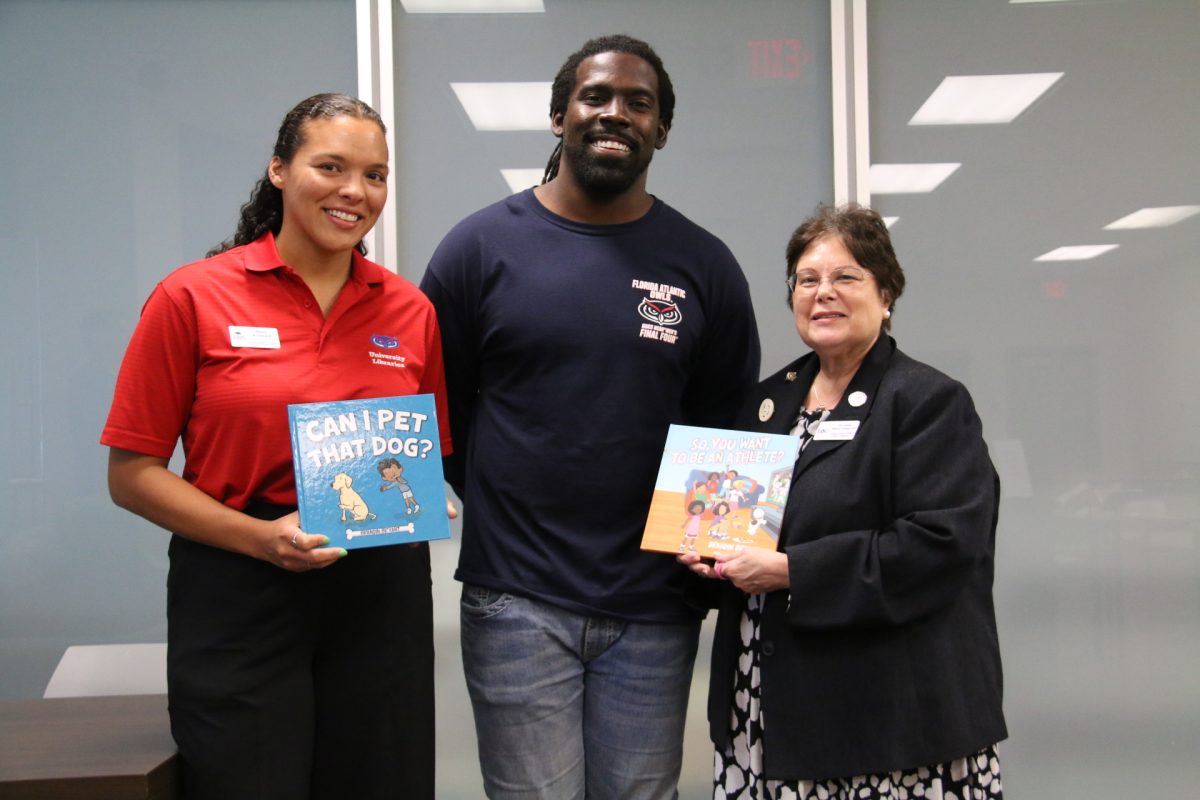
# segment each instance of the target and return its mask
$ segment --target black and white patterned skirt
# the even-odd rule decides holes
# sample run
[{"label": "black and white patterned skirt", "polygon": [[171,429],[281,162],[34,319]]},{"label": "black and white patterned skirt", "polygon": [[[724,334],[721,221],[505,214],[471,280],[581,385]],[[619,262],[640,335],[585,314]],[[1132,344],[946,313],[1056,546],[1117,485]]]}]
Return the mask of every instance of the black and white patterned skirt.
[{"label": "black and white patterned skirt", "polygon": [[1002,790],[996,746],[992,745],[975,754],[946,763],[893,772],[814,781],[786,781],[766,779],[763,774],[763,737],[765,728],[760,693],[760,652],[758,647],[764,595],[749,595],[740,626],[740,643],[731,720],[731,738],[727,748],[714,754],[714,800],[914,800],[1002,800]]}]

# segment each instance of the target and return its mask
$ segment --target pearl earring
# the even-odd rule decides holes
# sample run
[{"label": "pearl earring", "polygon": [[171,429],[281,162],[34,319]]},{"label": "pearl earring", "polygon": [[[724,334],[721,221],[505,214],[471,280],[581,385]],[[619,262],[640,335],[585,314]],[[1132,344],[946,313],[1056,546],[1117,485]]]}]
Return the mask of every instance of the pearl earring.
[{"label": "pearl earring", "polygon": [[883,316],[884,319],[890,319],[891,315],[891,313],[890,309],[885,309]]}]

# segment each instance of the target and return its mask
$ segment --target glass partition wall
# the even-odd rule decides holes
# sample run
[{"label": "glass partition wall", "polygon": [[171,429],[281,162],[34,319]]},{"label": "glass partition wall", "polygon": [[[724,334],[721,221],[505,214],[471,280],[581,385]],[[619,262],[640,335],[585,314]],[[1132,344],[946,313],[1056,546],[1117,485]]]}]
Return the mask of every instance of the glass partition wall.
[{"label": "glass partition wall", "polygon": [[[648,41],[662,57],[678,99],[667,147],[655,154],[649,173],[649,191],[725,240],[749,277],[762,334],[764,368],[774,371],[801,350],[784,300],[784,246],[793,228],[821,201],[832,198],[829,47],[830,12],[827,0],[757,0],[745,4],[708,0],[634,3],[623,0],[557,0],[490,4],[524,9],[519,13],[446,13],[461,3],[402,0],[393,4],[396,190],[393,195],[400,272],[417,281],[441,237],[462,217],[513,192],[537,184],[556,141],[549,130],[549,85],[561,64],[590,37],[623,32]],[[458,584],[452,580],[458,545],[433,547],[438,642],[439,798],[482,797],[470,708],[461,672],[458,637]],[[704,709],[710,628],[705,627],[689,713],[681,798],[702,798],[711,795],[711,755]]]},{"label": "glass partition wall", "polygon": [[143,303],[159,279],[233,234],[239,210],[266,166],[281,118],[296,102],[319,91],[355,91],[355,6],[345,0],[256,0],[252,2],[197,3],[186,0],[3,0],[0,7],[0,130],[7,165],[0,198],[0,352],[5,368],[0,379],[0,450],[4,455],[0,495],[0,697],[39,697],[67,645],[165,642],[165,586],[168,534],[112,504],[106,486],[107,449],[98,444],[120,360]]},{"label": "glass partition wall", "polygon": [[1006,678],[1005,703],[1012,737],[1001,749],[1005,786],[1014,798],[1191,796],[1200,777],[1200,488],[1200,388],[1192,339],[1199,338],[1200,246],[1200,72],[1195,43],[1200,35],[1200,6],[1192,0],[1073,2],[942,0],[868,3],[872,199],[886,217],[909,282],[893,322],[900,347],[965,381],[976,399],[1003,484],[995,589]]}]

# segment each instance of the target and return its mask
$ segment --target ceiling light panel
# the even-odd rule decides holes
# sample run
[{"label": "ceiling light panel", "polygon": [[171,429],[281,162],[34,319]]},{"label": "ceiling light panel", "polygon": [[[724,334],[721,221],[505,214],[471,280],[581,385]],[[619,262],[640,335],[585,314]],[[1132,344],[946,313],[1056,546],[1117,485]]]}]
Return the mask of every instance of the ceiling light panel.
[{"label": "ceiling light panel", "polygon": [[401,4],[405,12],[411,14],[455,14],[478,13],[539,13],[544,12],[543,0],[401,0]]},{"label": "ceiling light panel", "polygon": [[954,172],[960,167],[962,163],[928,163],[926,164],[874,164],[870,167],[869,176],[870,190],[871,194],[925,193],[933,191]]},{"label": "ceiling light panel", "polygon": [[501,169],[501,173],[511,192],[515,194],[526,189],[540,184],[545,172],[544,168],[510,168],[508,169]]},{"label": "ceiling light panel", "polygon": [[481,131],[549,130],[549,106],[551,90],[551,82],[532,82],[516,83],[489,82],[485,83],[451,83],[452,88],[475,128]]},{"label": "ceiling light panel", "polygon": [[1092,259],[1117,248],[1116,244],[1063,246],[1037,257],[1035,261],[1041,262],[1052,261],[1067,261]]},{"label": "ceiling light panel", "polygon": [[909,121],[908,125],[938,125],[1001,124],[1010,123],[1063,76],[1063,72],[996,75],[960,76],[947,76]]},{"label": "ceiling light panel", "polygon": [[1103,227],[1106,230],[1161,228],[1176,224],[1200,212],[1200,205],[1183,205],[1181,206],[1155,207],[1142,208]]}]

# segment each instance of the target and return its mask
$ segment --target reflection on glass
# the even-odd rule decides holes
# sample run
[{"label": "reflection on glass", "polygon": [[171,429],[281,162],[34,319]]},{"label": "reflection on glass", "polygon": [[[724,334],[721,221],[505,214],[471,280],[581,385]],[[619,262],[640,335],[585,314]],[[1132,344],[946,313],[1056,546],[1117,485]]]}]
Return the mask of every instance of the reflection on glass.
[{"label": "reflection on glass", "polygon": [[909,121],[909,125],[1002,124],[1011,122],[1050,88],[1063,74],[1062,72],[1000,75],[947,76]]},{"label": "reflection on glass", "polygon": [[1104,230],[1152,228],[1165,227],[1179,223],[1200,212],[1200,205],[1185,205],[1150,208],[1143,208],[1104,226]]},{"label": "reflection on glass", "polygon": [[496,14],[503,13],[539,13],[545,10],[542,0],[399,0],[403,9],[408,14],[461,14],[484,13]]},{"label": "reflection on glass", "polygon": [[1120,245],[1112,244],[1063,246],[1036,257],[1034,261],[1075,261],[1092,259],[1116,249]]},{"label": "reflection on glass", "polygon": [[539,185],[546,171],[541,168],[508,168],[501,169],[501,173],[511,192],[516,193],[528,188]]},{"label": "reflection on glass", "polygon": [[871,165],[869,175],[871,195],[917,193],[927,193],[935,190],[960,167],[960,163],[876,163]]},{"label": "reflection on glass", "polygon": [[548,111],[551,83],[547,82],[452,82],[451,87],[477,131],[493,131],[546,130],[548,123]]}]

